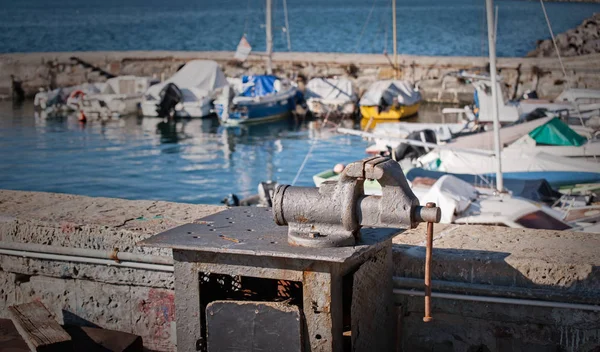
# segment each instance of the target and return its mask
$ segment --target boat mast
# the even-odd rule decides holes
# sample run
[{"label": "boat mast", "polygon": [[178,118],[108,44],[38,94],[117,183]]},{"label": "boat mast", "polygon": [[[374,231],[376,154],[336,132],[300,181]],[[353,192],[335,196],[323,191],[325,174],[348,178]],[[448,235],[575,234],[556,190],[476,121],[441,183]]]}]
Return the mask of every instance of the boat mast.
[{"label": "boat mast", "polygon": [[488,33],[489,56],[490,66],[491,87],[492,97],[492,111],[494,134],[494,143],[496,159],[496,185],[499,192],[503,192],[503,182],[501,162],[500,130],[498,104],[498,94],[496,60],[496,37],[493,0],[486,0],[487,27]]},{"label": "boat mast", "polygon": [[272,36],[272,0],[266,0],[266,42],[267,64],[267,74],[272,74],[272,47],[273,43]]},{"label": "boat mast", "polygon": [[397,79],[398,73],[398,66],[397,45],[397,36],[396,15],[396,0],[392,0],[392,7],[393,39],[393,46],[394,68],[394,78]]}]

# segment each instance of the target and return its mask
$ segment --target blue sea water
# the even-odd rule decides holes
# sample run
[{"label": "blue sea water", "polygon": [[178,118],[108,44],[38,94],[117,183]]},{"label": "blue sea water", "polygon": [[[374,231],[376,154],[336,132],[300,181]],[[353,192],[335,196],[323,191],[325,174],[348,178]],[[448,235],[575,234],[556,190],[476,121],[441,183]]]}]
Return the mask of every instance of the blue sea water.
[{"label": "blue sea water", "polygon": [[[264,0],[20,0],[0,0],[0,52],[127,50],[234,50],[242,34],[246,33],[255,50],[265,50],[264,23]],[[308,52],[351,52],[374,53],[391,52],[391,0],[287,0],[292,50]],[[397,0],[398,42],[399,52],[407,54],[432,55],[487,55],[484,0]],[[537,40],[548,38],[549,34],[539,1],[496,0],[499,11],[498,38],[498,56],[523,56],[534,48]],[[548,2],[546,5],[555,33],[563,32],[580,24],[582,20],[600,11],[600,4]],[[273,0],[274,46],[276,51],[288,51],[284,27],[283,0]]]},{"label": "blue sea water", "polygon": [[[194,203],[217,204],[232,192],[241,198],[256,194],[259,182],[271,180],[287,184],[292,183],[308,152],[312,150],[295,185],[314,186],[312,176],[322,171],[333,168],[336,163],[348,163],[366,157],[365,149],[369,144],[359,137],[339,135],[327,129],[314,128],[307,122],[299,123],[289,120],[244,127],[226,128],[220,126],[216,118],[195,119],[169,123],[157,118],[124,117],[121,121],[102,123],[95,121],[81,124],[75,115],[58,118],[41,118],[36,115],[31,100],[13,108],[10,102],[0,102],[0,189],[39,191],[132,199],[150,199]],[[425,122],[441,122],[441,109],[445,106],[436,104],[423,104],[418,119]]]},{"label": "blue sea water", "polygon": [[345,136],[311,130],[306,123],[299,124],[286,120],[259,125],[226,129],[220,126],[216,118],[186,120],[175,123],[165,123],[162,119],[127,117],[118,122],[81,124],[75,115],[48,119],[36,117],[31,101],[13,109],[10,102],[0,102],[0,189],[40,191],[132,199],[147,199],[209,204],[217,204],[232,192],[241,198],[257,193],[258,182],[273,180],[289,184],[293,181],[309,149],[315,143],[310,157],[296,184],[312,186],[312,175],[332,167],[336,162],[349,162],[365,157],[366,142],[357,137]]},{"label": "blue sea water", "polygon": [[[84,195],[216,204],[231,192],[243,197],[255,194],[258,183],[267,179],[290,184],[312,145],[313,151],[298,180],[298,185],[312,185],[312,175],[330,168],[337,162],[347,163],[364,157],[367,143],[359,138],[318,131],[308,124],[289,121],[226,130],[213,119],[194,120],[168,124],[159,119],[129,117],[117,122],[80,124],[74,116],[53,119],[37,118],[29,101],[14,108],[10,102],[0,102],[0,189],[58,192]],[[76,51],[91,50],[234,50],[242,33],[246,33],[255,50],[264,50],[263,0],[18,0],[0,0],[0,52]],[[287,0],[293,51],[380,53],[384,50],[391,51],[390,0]],[[398,44],[400,53],[434,55],[487,55],[483,0],[398,0]],[[498,52],[500,56],[522,56],[534,47],[536,40],[549,36],[538,1],[496,1],[499,8]],[[599,4],[546,3],[556,33],[574,27],[600,8]],[[283,27],[282,0],[274,0],[275,50],[288,50]],[[441,105],[429,109],[423,104],[418,121],[440,122]]]}]

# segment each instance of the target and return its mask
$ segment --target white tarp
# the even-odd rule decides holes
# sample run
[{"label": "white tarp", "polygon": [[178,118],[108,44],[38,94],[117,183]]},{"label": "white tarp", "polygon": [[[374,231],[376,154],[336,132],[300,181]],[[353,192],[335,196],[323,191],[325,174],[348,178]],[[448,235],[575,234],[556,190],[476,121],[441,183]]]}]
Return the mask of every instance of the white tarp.
[{"label": "white tarp", "polygon": [[382,98],[387,105],[392,105],[394,98],[397,98],[399,104],[409,106],[420,102],[421,98],[420,93],[413,88],[412,84],[406,81],[396,80],[385,80],[381,81],[378,81],[372,84],[362,97],[360,101],[360,106],[376,106],[380,105]]},{"label": "white tarp", "polygon": [[313,78],[306,84],[305,99],[321,99],[325,101],[334,101],[339,102],[356,101],[356,95],[353,88],[352,82],[346,78]]},{"label": "white tarp", "polygon": [[[583,172],[593,172],[600,173],[600,163],[581,160],[553,155],[541,152],[527,152],[519,149],[513,150],[508,148],[503,150],[502,154],[502,171],[506,173],[513,172],[539,172],[560,171]],[[460,174],[487,174],[496,172],[496,164],[495,157],[447,150],[441,150],[440,155],[441,164],[439,170],[442,171]]]},{"label": "white tarp", "polygon": [[147,90],[146,95],[150,95],[158,100],[160,92],[167,83],[174,83],[180,89],[184,97],[184,102],[191,101],[196,101],[202,98],[210,95],[217,89],[227,86],[228,82],[223,72],[215,61],[205,60],[194,60],[189,62],[170,78],[164,82],[152,86]]},{"label": "white tarp", "polygon": [[478,192],[472,185],[451,175],[444,175],[437,180],[423,197],[424,202],[420,203],[429,202],[434,202],[437,206],[441,208],[441,223],[452,223],[456,214],[459,214],[468,208],[472,201],[476,199]]},{"label": "white tarp", "polygon": [[124,76],[120,76],[108,79],[106,82],[106,85],[100,94],[118,94],[135,95],[142,94],[147,91],[151,78],[147,77],[139,77],[131,75]]}]

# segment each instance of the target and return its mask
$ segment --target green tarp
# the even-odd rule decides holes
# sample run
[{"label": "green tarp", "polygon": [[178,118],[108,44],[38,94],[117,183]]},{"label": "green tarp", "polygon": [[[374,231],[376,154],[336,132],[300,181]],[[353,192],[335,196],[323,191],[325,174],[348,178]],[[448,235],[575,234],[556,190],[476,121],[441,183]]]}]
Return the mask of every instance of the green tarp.
[{"label": "green tarp", "polygon": [[566,124],[557,118],[553,118],[545,124],[538,127],[529,133],[529,136],[535,140],[537,144],[564,146],[580,146],[586,143],[587,139],[575,132]]}]

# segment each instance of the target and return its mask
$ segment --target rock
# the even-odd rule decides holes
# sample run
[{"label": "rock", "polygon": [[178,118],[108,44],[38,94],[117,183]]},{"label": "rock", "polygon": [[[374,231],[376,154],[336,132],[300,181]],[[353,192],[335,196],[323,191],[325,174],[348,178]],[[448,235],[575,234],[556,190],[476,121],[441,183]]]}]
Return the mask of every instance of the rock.
[{"label": "rock", "polygon": [[582,47],[582,54],[587,54],[596,53],[600,52],[600,39],[594,39],[596,40],[591,40],[584,43]]},{"label": "rock", "polygon": [[[591,17],[586,19],[577,27],[555,36],[556,44],[561,56],[573,56],[600,53],[600,45],[596,42],[600,37],[600,13],[596,13]],[[533,50],[526,55],[528,57],[556,57],[556,51],[551,39],[537,41],[536,50]]]}]

